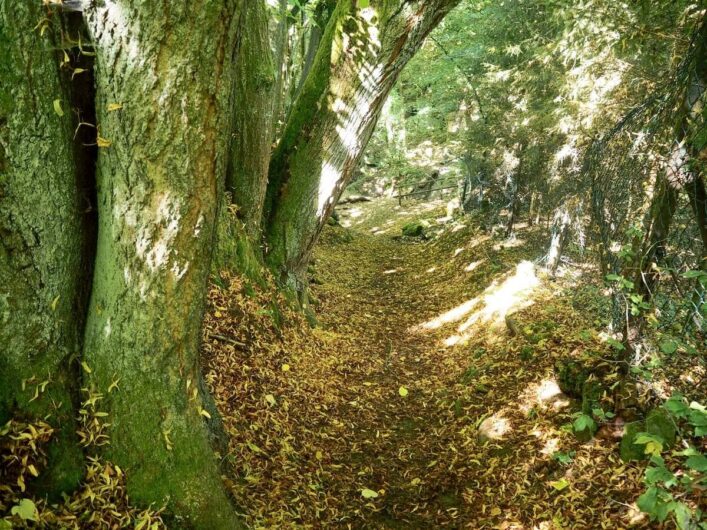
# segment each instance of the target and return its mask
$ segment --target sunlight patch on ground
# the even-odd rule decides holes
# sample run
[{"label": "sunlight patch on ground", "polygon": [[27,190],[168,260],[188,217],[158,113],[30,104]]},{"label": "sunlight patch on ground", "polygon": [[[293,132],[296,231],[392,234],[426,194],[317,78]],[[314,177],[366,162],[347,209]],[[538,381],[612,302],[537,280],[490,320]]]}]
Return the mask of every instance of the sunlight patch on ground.
[{"label": "sunlight patch on ground", "polygon": [[482,264],[486,261],[483,259],[468,264],[463,271],[468,272],[472,272]]},{"label": "sunlight patch on ground", "polygon": [[482,421],[478,428],[478,430],[481,436],[491,440],[501,440],[508,433],[512,430],[510,421],[501,414],[497,413],[489,417]]},{"label": "sunlight patch on ground", "polygon": [[533,304],[532,294],[541,283],[535,273],[535,267],[533,263],[528,261],[523,261],[517,265],[515,273],[499,284],[495,282],[487,289],[481,297],[483,303],[482,307],[469,316],[466,321],[457,328],[459,334],[451,336],[444,342],[446,346],[451,346],[467,340],[471,336],[468,331],[475,323],[502,323],[509,312],[519,310]]},{"label": "sunlight patch on ground", "polygon": [[493,250],[497,251],[505,249],[514,248],[520,247],[526,244],[526,240],[514,237],[508,239],[494,245]]},{"label": "sunlight patch on ground", "polygon": [[532,409],[536,408],[560,410],[570,405],[570,401],[562,392],[557,383],[554,379],[546,379],[539,382],[531,384],[524,390],[519,399],[520,405],[520,410],[527,414]]},{"label": "sunlight patch on ground", "polygon": [[472,249],[490,240],[492,236],[488,235],[481,235],[481,236],[474,238],[471,242],[467,247],[468,249]]},{"label": "sunlight patch on ground", "polygon": [[446,324],[458,321],[460,320],[470,313],[481,300],[477,297],[463,303],[458,306],[435,318],[416,327],[416,329],[425,329],[430,330],[437,329]]}]

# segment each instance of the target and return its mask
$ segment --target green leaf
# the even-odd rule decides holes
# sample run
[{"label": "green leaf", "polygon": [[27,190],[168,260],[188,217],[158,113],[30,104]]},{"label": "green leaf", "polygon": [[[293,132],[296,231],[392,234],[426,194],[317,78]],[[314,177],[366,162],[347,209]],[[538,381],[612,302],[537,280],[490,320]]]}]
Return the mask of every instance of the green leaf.
[{"label": "green leaf", "polygon": [[56,98],[53,102],[53,107],[56,114],[61,117],[65,115],[64,114],[61,104],[61,100]]},{"label": "green leaf", "polygon": [[691,528],[692,517],[692,513],[689,507],[685,504],[681,502],[677,502],[673,508],[675,515],[677,525],[680,530],[687,530]]},{"label": "green leaf", "polygon": [[606,276],[606,280],[609,281],[619,281],[623,279],[623,277],[619,275],[615,274],[609,274]]},{"label": "green leaf", "polygon": [[645,445],[644,451],[646,455],[650,455],[659,456],[662,452],[665,441],[659,436],[653,434],[645,433],[640,433],[636,438],[634,444]]},{"label": "green leaf", "polygon": [[592,417],[586,414],[580,414],[574,422],[573,425],[575,432],[581,432],[587,430],[592,432],[596,429],[596,424]]},{"label": "green leaf", "polygon": [[361,10],[370,6],[370,0],[358,0],[358,6]]},{"label": "green leaf", "polygon": [[676,477],[671,471],[664,467],[651,467],[646,470],[645,476],[647,484],[655,484],[661,481],[666,487],[670,487],[676,484]]},{"label": "green leaf", "polygon": [[654,516],[658,500],[657,495],[659,490],[655,487],[650,487],[637,499],[636,503],[639,509],[645,513]]},{"label": "green leaf", "polygon": [[617,339],[609,338],[608,337],[607,342],[608,344],[618,351],[622,351],[626,348],[625,347],[621,342],[616,340]]},{"label": "green leaf", "polygon": [[379,495],[376,491],[366,488],[365,488],[361,490],[361,494],[364,498],[369,499],[377,498]]},{"label": "green leaf", "polygon": [[38,521],[39,515],[38,511],[33,501],[29,499],[22,499],[19,504],[13,507],[10,514],[19,516],[22,520]]},{"label": "green leaf", "polygon": [[665,402],[664,406],[669,412],[678,417],[682,418],[686,417],[689,411],[689,408],[685,402],[683,396],[680,394],[674,394]]},{"label": "green leaf", "polygon": [[686,465],[690,468],[696,471],[701,472],[707,472],[707,457],[701,455],[692,456],[686,460]]},{"label": "green leaf", "polygon": [[670,355],[676,352],[678,348],[678,343],[673,340],[669,339],[661,342],[660,345],[660,349],[664,354]]}]

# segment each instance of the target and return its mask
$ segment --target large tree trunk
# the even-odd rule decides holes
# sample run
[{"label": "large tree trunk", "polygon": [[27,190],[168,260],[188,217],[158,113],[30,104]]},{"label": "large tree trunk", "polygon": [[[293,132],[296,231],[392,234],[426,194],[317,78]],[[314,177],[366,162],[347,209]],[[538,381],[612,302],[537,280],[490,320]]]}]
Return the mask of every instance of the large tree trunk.
[{"label": "large tree trunk", "polygon": [[266,207],[266,231],[269,263],[281,280],[298,290],[305,288],[303,278],[314,243],[343,190],[350,181],[357,163],[372,133],[385,101],[401,70],[418,49],[426,36],[460,0],[371,1],[368,7],[360,8],[356,0],[340,0],[327,25],[313,66],[290,115],[281,141],[271,161]]},{"label": "large tree trunk", "polygon": [[243,10],[241,24],[245,31],[240,33],[235,69],[236,86],[233,137],[226,186],[238,208],[238,217],[243,221],[247,234],[253,242],[260,242],[262,213],[267,181],[267,177],[272,141],[274,83],[275,79],[268,35],[268,21],[265,3],[259,1]]},{"label": "large tree trunk", "polygon": [[47,14],[40,2],[19,2],[0,0],[0,425],[11,417],[46,418],[57,431],[49,448],[49,466],[40,479],[39,490],[53,496],[76,486],[83,473],[83,457],[77,443],[76,428],[77,364],[70,360],[80,352],[80,328],[85,312],[85,292],[82,288],[83,212],[87,207],[80,196],[72,144],[72,126],[69,99],[61,85],[57,53],[50,28],[43,37],[33,29]]},{"label": "large tree trunk", "polygon": [[231,529],[240,526],[223,486],[210,443],[207,417],[203,414],[207,397],[201,394],[197,354],[218,201],[224,183],[232,112],[233,54],[238,17],[235,0],[168,3],[107,0],[86,13],[96,49],[97,113],[100,149],[97,166],[99,227],[95,273],[85,336],[84,358],[91,371],[84,374],[90,392],[103,395],[100,405],[108,412],[110,443],[105,449],[107,458],[125,468],[131,501],[144,505],[167,503],[169,511],[177,516],[176,526],[209,529]]}]

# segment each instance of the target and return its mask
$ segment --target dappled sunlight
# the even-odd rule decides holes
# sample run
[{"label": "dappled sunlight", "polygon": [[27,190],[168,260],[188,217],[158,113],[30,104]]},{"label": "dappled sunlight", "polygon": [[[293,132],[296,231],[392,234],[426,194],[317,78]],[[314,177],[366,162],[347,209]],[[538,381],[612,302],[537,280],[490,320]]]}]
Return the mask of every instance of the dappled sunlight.
[{"label": "dappled sunlight", "polygon": [[430,330],[439,328],[446,324],[458,321],[462,319],[472,311],[481,300],[477,297],[465,302],[445,313],[413,329],[425,329]]},{"label": "dappled sunlight", "polygon": [[[471,300],[438,318],[441,320],[430,320],[430,325],[435,324],[434,329],[452,321],[457,321],[471,313],[465,321],[456,328],[459,334],[448,337],[443,343],[447,346],[452,346],[465,341],[470,337],[469,331],[476,323],[483,324],[489,323],[498,324],[502,323],[509,312],[514,311],[527,307],[533,303],[532,296],[536,288],[541,284],[535,273],[535,267],[532,262],[524,261],[517,265],[515,273],[500,283],[495,281],[484,292],[480,297]],[[472,312],[480,302],[481,307]]]},{"label": "dappled sunlight", "polygon": [[472,272],[475,270],[487,260],[483,259],[481,260],[475,261],[468,264],[464,269],[465,272]]},{"label": "dappled sunlight", "polygon": [[496,251],[512,248],[516,248],[524,246],[527,242],[523,239],[512,236],[512,237],[494,245],[492,248]]},{"label": "dappled sunlight", "polygon": [[[457,327],[457,332],[463,335],[453,335],[444,341],[448,347],[470,338],[465,334],[475,323],[502,323],[509,312],[518,310],[533,304],[532,296],[534,291],[541,283],[535,273],[535,267],[532,262],[524,261],[518,264],[513,275],[506,277],[502,282],[495,281],[479,296],[470,299],[428,321],[413,327],[411,331],[435,330],[452,323],[467,319]],[[484,260],[467,265],[465,270],[472,271],[481,264]],[[431,268],[427,272],[434,272],[435,268]]]},{"label": "dappled sunlight", "polygon": [[530,410],[539,408],[544,409],[551,408],[555,410],[559,410],[567,407],[571,404],[569,398],[563,394],[559,387],[557,382],[553,379],[546,379],[539,382],[529,385],[522,393],[519,397],[520,410],[527,414]]},{"label": "dappled sunlight", "polygon": [[487,440],[498,441],[502,439],[513,430],[509,419],[508,419],[501,413],[496,413],[486,418],[479,424],[478,429],[479,434],[482,440]]}]

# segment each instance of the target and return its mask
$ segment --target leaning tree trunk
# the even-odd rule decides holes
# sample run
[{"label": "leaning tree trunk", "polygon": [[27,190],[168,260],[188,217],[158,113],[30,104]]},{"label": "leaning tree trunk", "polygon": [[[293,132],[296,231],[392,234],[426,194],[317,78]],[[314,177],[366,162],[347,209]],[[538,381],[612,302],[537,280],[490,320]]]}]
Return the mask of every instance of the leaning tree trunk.
[{"label": "leaning tree trunk", "polygon": [[55,496],[76,486],[83,473],[83,458],[77,443],[75,396],[78,388],[76,366],[71,360],[80,351],[80,327],[85,308],[81,295],[82,265],[82,210],[86,208],[79,195],[75,163],[72,151],[72,132],[69,98],[61,86],[58,59],[50,28],[42,38],[36,27],[48,14],[39,2],[19,2],[0,0],[0,425],[13,416],[30,420],[45,418],[57,431],[49,448],[49,466],[40,477],[39,491]]},{"label": "leaning tree trunk", "polygon": [[271,162],[266,208],[266,231],[269,263],[281,280],[298,290],[303,289],[307,262],[319,234],[342,192],[351,179],[358,161],[372,133],[386,98],[404,66],[419,48],[425,37],[460,0],[371,1],[367,7],[359,7],[357,0],[340,0],[327,25],[313,66],[291,113],[281,141]]},{"label": "leaning tree trunk", "polygon": [[104,396],[100,404],[108,413],[110,443],[105,450],[107,458],[125,468],[131,501],[144,505],[164,505],[177,517],[177,526],[210,529],[231,529],[240,526],[225,491],[210,443],[205,398],[199,391],[200,374],[197,355],[218,199],[223,189],[232,112],[233,54],[238,17],[234,0],[163,3],[120,0],[97,4],[86,15],[95,46],[98,134],[99,152],[97,166],[99,227],[95,273],[85,336],[84,357],[88,367],[85,376],[90,393]]}]

